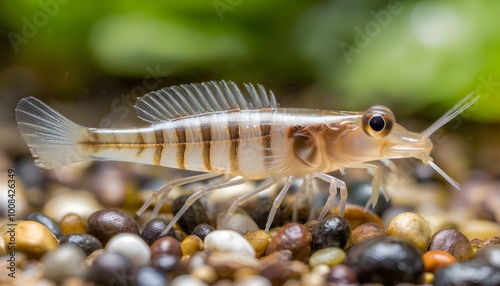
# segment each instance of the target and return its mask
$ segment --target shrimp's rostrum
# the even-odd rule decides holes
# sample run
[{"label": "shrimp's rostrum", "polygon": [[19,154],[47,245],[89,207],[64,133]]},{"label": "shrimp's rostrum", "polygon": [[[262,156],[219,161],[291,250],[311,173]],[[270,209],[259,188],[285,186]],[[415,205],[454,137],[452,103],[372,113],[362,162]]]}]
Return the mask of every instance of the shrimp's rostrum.
[{"label": "shrimp's rostrum", "polygon": [[265,190],[285,178],[286,183],[276,198],[266,226],[269,230],[275,212],[295,178],[318,179],[328,182],[330,194],[320,214],[321,219],[333,206],[336,194],[340,190],[340,214],[344,212],[347,196],[346,183],[326,173],[347,168],[366,168],[373,176],[373,191],[367,206],[376,204],[381,182],[381,172],[378,166],[371,162],[381,160],[387,164],[389,159],[414,157],[431,166],[458,189],[458,184],[433,163],[430,154],[432,149],[431,134],[471,105],[478,99],[470,94],[422,133],[410,132],[397,123],[393,113],[386,107],[374,106],[363,112],[332,111],[279,107],[272,92],[259,85],[245,84],[246,97],[235,83],[228,81],[212,82],[175,86],[152,92],[138,99],[135,107],[139,117],[151,124],[147,127],[127,129],[101,129],[84,127],[72,122],[34,97],[23,98],[16,107],[16,116],[19,128],[31,151],[37,165],[43,168],[55,168],[86,160],[113,160],[155,165],[204,172],[198,175],[171,181],[155,193],[136,214],[141,215],[155,199],[160,199],[152,213],[156,215],[173,187],[210,178],[220,177],[216,182],[194,193],[173,219],[166,232],[195,200],[213,191],[257,179],[265,179],[256,189],[236,199],[226,213],[225,224],[237,207],[254,195]]}]

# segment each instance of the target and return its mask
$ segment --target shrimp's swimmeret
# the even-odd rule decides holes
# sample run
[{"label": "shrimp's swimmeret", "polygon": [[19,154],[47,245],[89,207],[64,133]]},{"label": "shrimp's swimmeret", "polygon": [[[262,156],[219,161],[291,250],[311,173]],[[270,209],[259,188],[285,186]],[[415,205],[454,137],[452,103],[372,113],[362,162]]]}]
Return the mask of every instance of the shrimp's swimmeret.
[{"label": "shrimp's swimmeret", "polygon": [[259,85],[245,84],[246,97],[235,83],[228,81],[212,82],[175,86],[152,92],[138,99],[135,107],[139,117],[152,124],[146,127],[127,129],[101,129],[84,127],[70,121],[34,97],[23,98],[17,105],[16,116],[19,128],[33,155],[37,166],[50,169],[88,160],[110,160],[142,163],[203,172],[202,174],[171,181],[151,196],[137,214],[141,215],[155,199],[159,200],[152,213],[156,215],[173,187],[220,176],[216,182],[196,192],[188,198],[182,209],[174,216],[165,232],[171,228],[193,202],[202,196],[216,190],[244,183],[249,180],[265,179],[256,189],[238,198],[229,208],[224,220],[223,226],[239,206],[251,197],[284,180],[285,184],[275,199],[266,226],[269,230],[276,211],[295,178],[305,178],[307,182],[314,178],[330,183],[329,196],[319,216],[320,220],[333,207],[336,195],[340,192],[339,211],[342,215],[346,205],[347,191],[345,183],[327,173],[348,168],[366,168],[373,176],[372,195],[366,206],[376,206],[381,182],[381,170],[373,161],[380,161],[388,166],[393,167],[389,159],[414,157],[431,166],[458,189],[458,184],[433,163],[430,153],[433,146],[429,136],[474,103],[478,97],[470,94],[423,132],[417,133],[409,131],[397,123],[393,114],[387,107],[375,106],[363,112],[331,111],[308,109],[279,108],[272,92]]}]

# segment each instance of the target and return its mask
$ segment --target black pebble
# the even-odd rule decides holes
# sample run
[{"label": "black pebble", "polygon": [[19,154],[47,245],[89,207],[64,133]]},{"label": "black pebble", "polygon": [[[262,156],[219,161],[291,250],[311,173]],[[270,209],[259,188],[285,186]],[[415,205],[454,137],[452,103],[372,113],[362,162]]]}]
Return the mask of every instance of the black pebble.
[{"label": "black pebble", "polygon": [[150,266],[147,266],[140,268],[137,275],[137,286],[162,286],[167,285],[167,278],[165,274],[160,270]]},{"label": "black pebble", "polygon": [[193,231],[192,235],[193,234],[199,237],[203,240],[204,240],[207,235],[215,229],[211,226],[207,224],[198,224]]},{"label": "black pebble", "polygon": [[98,285],[116,286],[129,285],[133,285],[136,275],[135,275],[133,266],[130,260],[126,257],[120,254],[113,252],[104,252],[94,260],[87,274],[87,279]]},{"label": "black pebble", "polygon": [[[188,233],[192,233],[195,227],[200,224],[204,223],[209,225],[209,221],[204,207],[198,200],[193,203],[181,217],[177,223],[182,229]],[[178,213],[190,195],[182,195],[176,199],[173,203],[172,207],[174,215]]]},{"label": "black pebble", "polygon": [[60,243],[61,244],[67,243],[75,245],[82,249],[86,254],[87,256],[89,255],[96,250],[104,248],[102,244],[98,239],[91,235],[87,234],[81,234],[73,233],[75,234],[70,234],[66,235],[61,238]]},{"label": "black pebble", "polygon": [[328,247],[335,247],[344,248],[348,241],[351,231],[349,226],[346,220],[339,216],[328,216],[321,220],[315,227],[312,232],[313,251]]},{"label": "black pebble", "polygon": [[479,259],[474,259],[474,260],[462,262],[458,262],[439,270],[435,274],[435,278],[434,285],[445,285],[449,286],[458,285],[500,285],[500,269],[497,268],[483,260]]},{"label": "black pebble", "polygon": [[[364,207],[372,195],[373,189],[370,183],[357,183],[353,185],[348,189],[349,195],[347,199],[347,203],[358,205]],[[383,212],[391,207],[391,202],[386,200],[382,192],[385,191],[381,188],[377,204],[374,208],[370,208],[372,212],[380,216],[384,213]]]},{"label": "black pebble", "polygon": [[[244,208],[252,219],[254,220],[260,229],[265,229],[269,214],[272,208],[273,202],[272,200],[265,198],[267,199],[256,201],[258,202],[247,204],[249,205],[244,205]],[[283,225],[282,211],[279,207],[270,228]]]},{"label": "black pebble", "polygon": [[59,241],[63,236],[63,235],[57,223],[42,213],[36,212],[30,214],[27,218],[29,220],[38,222],[42,224],[48,228],[56,237]]},{"label": "black pebble", "polygon": [[142,231],[141,236],[145,242],[149,245],[150,245],[155,241],[160,238],[167,236],[171,237],[176,238],[174,228],[171,228],[166,234],[162,235],[160,235],[166,228],[170,222],[170,221],[167,220],[162,218],[155,218],[147,222]]},{"label": "black pebble", "polygon": [[132,219],[129,215],[122,211],[114,209],[104,209],[91,214],[87,220],[87,224],[86,229],[87,233],[92,235],[101,241],[103,245],[106,245],[109,240],[114,236],[120,233],[131,233],[135,234],[140,235],[138,227],[136,223]]},{"label": "black pebble", "polygon": [[386,285],[395,285],[401,282],[408,282],[417,284],[421,282],[421,276],[424,271],[423,263],[420,251],[415,248],[412,244],[402,239],[391,237],[380,237],[371,239],[360,243],[350,248],[347,254],[345,264],[354,270],[360,283],[380,283]]}]

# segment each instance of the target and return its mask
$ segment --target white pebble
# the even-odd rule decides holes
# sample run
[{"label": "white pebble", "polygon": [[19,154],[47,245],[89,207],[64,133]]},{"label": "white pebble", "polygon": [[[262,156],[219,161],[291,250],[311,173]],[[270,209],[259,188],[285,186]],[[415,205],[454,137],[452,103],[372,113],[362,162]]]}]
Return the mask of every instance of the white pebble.
[{"label": "white pebble", "polygon": [[151,253],[149,247],[138,235],[130,233],[121,233],[111,238],[106,245],[105,250],[109,252],[113,252],[118,253],[129,258],[136,267],[140,267],[145,265],[150,262]]},{"label": "white pebble", "polygon": [[43,264],[44,272],[45,277],[58,283],[62,282],[66,277],[77,276],[83,277],[85,269],[83,263],[86,259],[86,255],[82,249],[74,245],[68,244],[64,244],[52,251],[45,254],[41,260]]},{"label": "white pebble", "polygon": [[208,286],[208,284],[198,279],[193,276],[189,275],[180,275],[172,280],[171,285],[174,286],[187,286],[185,285],[194,286]]},{"label": "white pebble", "polygon": [[255,257],[255,251],[248,241],[244,237],[238,233],[234,231],[230,230],[215,230],[210,233],[205,237],[204,246],[205,250],[216,252],[220,252],[238,254],[247,255],[245,256]]}]

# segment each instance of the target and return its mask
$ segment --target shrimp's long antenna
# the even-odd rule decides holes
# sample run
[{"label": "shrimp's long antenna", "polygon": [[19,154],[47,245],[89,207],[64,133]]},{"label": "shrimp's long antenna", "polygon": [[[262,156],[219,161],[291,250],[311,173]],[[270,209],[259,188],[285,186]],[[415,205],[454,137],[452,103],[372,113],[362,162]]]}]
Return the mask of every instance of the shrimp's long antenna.
[{"label": "shrimp's long antenna", "polygon": [[[469,107],[476,102],[479,96],[473,97],[474,92],[472,92],[464,98],[448,111],[431,125],[425,130],[420,134],[426,137],[431,136],[434,132],[444,125],[450,121]],[[436,171],[438,170],[433,167]]]},{"label": "shrimp's long antenna", "polygon": [[459,190],[460,190],[460,187],[459,183],[454,180],[432,161],[426,161],[428,162],[423,162],[433,168],[437,173],[438,173],[447,181],[454,187]]}]

